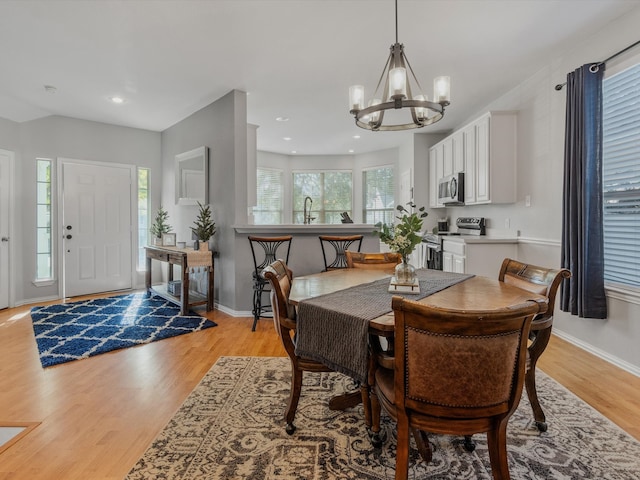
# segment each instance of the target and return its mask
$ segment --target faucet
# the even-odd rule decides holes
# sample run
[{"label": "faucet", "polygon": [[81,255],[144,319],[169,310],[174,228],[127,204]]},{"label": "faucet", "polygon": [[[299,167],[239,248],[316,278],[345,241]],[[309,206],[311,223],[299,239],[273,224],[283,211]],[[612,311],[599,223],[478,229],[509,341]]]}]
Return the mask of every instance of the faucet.
[{"label": "faucet", "polygon": [[[315,220],[315,217],[311,217],[311,207],[313,202],[312,201],[311,197],[307,196],[304,201],[304,214],[303,212],[304,219],[304,224],[310,224],[312,220]],[[309,203],[309,208],[307,208],[307,200]]]}]

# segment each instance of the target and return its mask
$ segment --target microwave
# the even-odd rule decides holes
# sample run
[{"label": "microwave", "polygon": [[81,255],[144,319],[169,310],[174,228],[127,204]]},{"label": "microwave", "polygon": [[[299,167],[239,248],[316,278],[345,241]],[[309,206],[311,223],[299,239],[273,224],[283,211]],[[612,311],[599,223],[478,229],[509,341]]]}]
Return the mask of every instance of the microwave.
[{"label": "microwave", "polygon": [[452,175],[446,176],[442,178],[438,181],[438,203],[446,205],[464,205],[465,196],[464,193],[464,172],[459,172]]}]

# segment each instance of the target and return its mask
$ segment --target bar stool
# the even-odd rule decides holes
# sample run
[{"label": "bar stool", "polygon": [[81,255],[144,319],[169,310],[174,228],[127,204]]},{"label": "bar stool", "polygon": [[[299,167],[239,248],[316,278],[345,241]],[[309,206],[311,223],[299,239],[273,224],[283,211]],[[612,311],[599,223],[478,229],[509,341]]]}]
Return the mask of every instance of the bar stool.
[{"label": "bar stool", "polygon": [[[255,331],[258,320],[265,313],[273,312],[270,301],[263,305],[263,294],[271,291],[269,283],[261,274],[264,268],[278,259],[278,252],[284,253],[286,249],[285,262],[288,264],[292,238],[289,234],[289,236],[269,237],[248,236],[251,248],[254,263],[253,282],[253,308],[252,312],[254,319],[252,331]],[[261,247],[262,251],[258,248]]]},{"label": "bar stool", "polygon": [[[348,250],[360,252],[361,245],[363,239],[363,235],[342,236],[330,236],[323,235],[319,236],[320,240],[325,268],[323,271],[327,271],[336,269],[347,268],[347,262],[345,256],[345,250],[350,249]],[[335,259],[329,264],[327,260],[327,254],[325,248],[325,244],[328,250],[329,245],[333,246],[335,253]],[[357,245],[357,249],[351,248],[349,247],[353,244]]]}]

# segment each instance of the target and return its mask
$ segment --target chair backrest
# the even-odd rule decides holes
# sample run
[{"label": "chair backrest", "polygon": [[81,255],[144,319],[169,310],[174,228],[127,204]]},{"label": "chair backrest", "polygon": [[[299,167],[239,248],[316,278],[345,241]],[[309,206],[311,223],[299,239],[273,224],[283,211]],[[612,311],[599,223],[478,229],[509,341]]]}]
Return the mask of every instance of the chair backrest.
[{"label": "chair backrest", "polygon": [[[278,253],[286,251],[286,255],[280,255],[280,258],[284,258],[285,263],[288,263],[290,250],[291,246],[292,236],[286,236],[270,237],[248,236],[251,248],[254,263],[255,275],[259,278],[261,271],[268,265],[272,263],[279,257]],[[262,252],[257,248],[259,245],[262,249]]]},{"label": "chair backrest", "polygon": [[296,326],[295,319],[295,308],[289,302],[289,297],[293,278],[293,274],[284,261],[279,259],[266,266],[261,273],[262,278],[269,282],[271,286],[271,302],[273,310],[273,316],[275,329],[282,341],[284,347],[290,357],[295,357],[295,347],[292,336],[295,331]]},{"label": "chair backrest", "polygon": [[563,279],[571,277],[571,272],[567,269],[552,269],[523,263],[506,257],[503,262],[499,273],[498,280],[503,282],[534,293],[546,296],[549,299],[547,311],[536,318],[536,322],[551,318],[553,315],[555,304],[555,299],[558,288]]},{"label": "chair backrest", "polygon": [[527,339],[532,319],[539,309],[538,303],[531,301],[508,308],[491,311],[457,311],[432,307],[394,295],[392,302],[395,318],[395,405],[411,416],[411,411],[437,417],[472,419],[511,415],[517,406],[522,392],[526,362]]},{"label": "chair backrest", "polygon": [[354,268],[372,270],[387,270],[391,273],[393,273],[395,266],[402,262],[402,258],[399,253],[385,252],[378,253],[354,252],[347,250],[345,253],[347,268]]},{"label": "chair backrest", "polygon": [[[363,238],[363,235],[339,236],[320,235],[319,237],[321,245],[324,263],[325,267],[324,271],[343,268],[347,268],[347,265],[345,255],[345,251],[353,245],[353,250],[360,251]],[[335,254],[335,258],[330,263],[327,259],[331,257],[327,252]],[[333,252],[328,249],[330,244],[333,248]]]}]

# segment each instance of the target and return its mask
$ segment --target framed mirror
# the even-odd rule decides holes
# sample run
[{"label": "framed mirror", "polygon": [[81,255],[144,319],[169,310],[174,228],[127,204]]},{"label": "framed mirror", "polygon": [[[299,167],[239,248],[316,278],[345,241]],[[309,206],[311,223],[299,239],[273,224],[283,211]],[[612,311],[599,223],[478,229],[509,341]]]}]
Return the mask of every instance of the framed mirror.
[{"label": "framed mirror", "polygon": [[177,205],[195,205],[199,202],[202,204],[208,204],[208,147],[203,146],[187,152],[176,155],[175,160],[175,196]]}]

